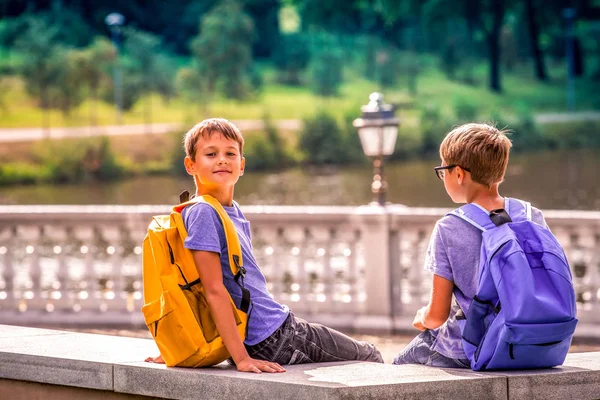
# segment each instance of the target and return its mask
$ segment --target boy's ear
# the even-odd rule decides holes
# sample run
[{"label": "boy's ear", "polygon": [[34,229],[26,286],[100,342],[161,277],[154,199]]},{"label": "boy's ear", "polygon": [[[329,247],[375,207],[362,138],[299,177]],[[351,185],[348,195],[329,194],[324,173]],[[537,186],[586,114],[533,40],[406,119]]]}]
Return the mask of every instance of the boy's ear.
[{"label": "boy's ear", "polygon": [[457,179],[459,185],[463,183],[466,175],[464,170],[462,168],[458,167],[457,169],[456,167]]},{"label": "boy's ear", "polygon": [[186,170],[189,175],[195,175],[195,164],[192,159],[188,156],[186,156],[184,160],[184,165]]},{"label": "boy's ear", "polygon": [[241,159],[241,169],[240,176],[244,174],[245,166],[245,157],[242,156]]}]

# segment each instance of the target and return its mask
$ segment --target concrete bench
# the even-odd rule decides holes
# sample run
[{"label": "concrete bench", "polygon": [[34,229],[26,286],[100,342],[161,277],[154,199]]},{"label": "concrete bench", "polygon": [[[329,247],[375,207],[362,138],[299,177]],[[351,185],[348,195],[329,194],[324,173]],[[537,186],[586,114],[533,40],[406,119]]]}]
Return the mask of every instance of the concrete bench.
[{"label": "concrete bench", "polygon": [[480,373],[462,369],[440,369],[414,365],[395,366],[388,364],[349,362],[286,366],[287,372],[280,374],[259,374],[240,373],[225,363],[213,368],[193,369],[173,368],[142,362],[146,356],[157,354],[157,348],[152,340],[0,325],[0,399],[14,400],[42,398],[46,400],[59,399],[139,399],[158,398],[181,399],[303,399],[310,400],[335,399],[497,399],[600,399],[600,352],[569,354],[564,366],[546,370]]}]

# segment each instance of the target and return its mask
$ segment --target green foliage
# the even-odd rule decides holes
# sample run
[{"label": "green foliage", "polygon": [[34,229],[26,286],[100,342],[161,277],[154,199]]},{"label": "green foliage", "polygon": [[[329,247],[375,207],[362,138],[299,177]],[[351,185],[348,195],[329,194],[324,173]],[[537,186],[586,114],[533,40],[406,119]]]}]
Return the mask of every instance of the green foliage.
[{"label": "green foliage", "polygon": [[469,97],[465,96],[459,96],[454,99],[454,109],[458,124],[459,123],[466,123],[471,122],[476,120],[479,108],[479,105],[475,101]]},{"label": "green foliage", "polygon": [[202,115],[206,114],[206,109],[210,101],[210,93],[208,93],[207,84],[206,80],[202,78],[197,69],[186,67],[178,70],[176,78],[176,86],[178,93],[180,93],[187,102],[198,105],[198,114]]},{"label": "green foliage", "polygon": [[48,180],[49,174],[48,168],[38,165],[32,165],[29,163],[23,163],[18,162],[14,163],[4,163],[0,164],[0,186],[11,184],[32,184],[41,181]]},{"label": "green foliage", "polygon": [[170,165],[170,169],[175,175],[184,176],[188,176],[184,163],[184,159],[186,156],[185,151],[183,145],[183,139],[185,134],[177,131],[175,132],[169,133],[170,138],[174,143],[171,154],[168,157],[168,161]]},{"label": "green foliage", "polygon": [[286,149],[285,144],[275,125],[273,123],[269,115],[265,114],[263,117],[264,129],[266,139],[270,146],[272,150],[273,157],[274,162],[274,166],[283,167],[288,165],[292,162],[292,157],[288,153]]},{"label": "green foliage", "polygon": [[26,89],[30,94],[39,98],[41,107],[45,109],[49,107],[49,90],[51,85],[55,82],[60,74],[62,65],[62,61],[57,55],[57,39],[60,31],[60,27],[56,25],[50,25],[44,18],[29,17],[26,21],[26,27],[21,34],[15,41],[15,48],[24,55],[24,59],[19,72],[23,77],[26,83]]},{"label": "green foliage", "polygon": [[121,165],[117,162],[108,137],[91,138],[57,142],[49,140],[40,142],[35,146],[34,153],[37,160],[37,164],[42,165],[48,170],[44,180],[60,183],[68,182],[72,183],[90,180],[110,180],[121,176],[125,172]]},{"label": "green foliage", "polygon": [[124,93],[125,97],[130,96],[128,100],[124,101],[127,105],[124,109],[129,109],[139,97],[152,93],[157,93],[167,100],[174,96],[175,88],[172,77],[174,74],[174,65],[168,54],[160,52],[161,44],[161,39],[157,36],[146,32],[131,28],[124,29],[125,36],[124,49],[127,57],[125,63],[125,70],[123,82],[125,93],[129,90],[135,91],[135,94],[131,95]]},{"label": "green foliage", "polygon": [[375,59],[376,61],[376,78],[381,88],[388,88],[396,85],[398,76],[399,55],[396,49],[392,46],[387,46],[379,49],[376,53]]},{"label": "green foliage", "polygon": [[273,143],[271,143],[264,133],[258,133],[253,135],[252,135],[245,138],[245,142],[244,151],[246,159],[246,168],[249,170],[263,170],[275,167],[278,163],[275,154]]},{"label": "green foliage", "polygon": [[343,59],[340,49],[334,48],[320,51],[314,55],[310,66],[311,86],[312,90],[317,94],[321,96],[334,96],[338,94],[339,88],[343,81]]},{"label": "green foliage", "polygon": [[306,36],[298,33],[287,34],[282,36],[273,59],[274,63],[278,70],[278,74],[277,79],[280,83],[288,85],[300,85],[302,81],[301,75],[308,65],[310,60],[310,52]]},{"label": "green foliage", "polygon": [[426,155],[436,154],[438,150],[441,141],[449,130],[450,126],[444,121],[444,117],[440,108],[435,104],[428,104],[421,109],[420,123],[422,139],[421,152]]},{"label": "green foliage", "polygon": [[597,133],[600,132],[600,122],[596,121],[582,121],[578,122],[557,123],[543,126],[544,136],[550,148],[572,149],[587,148],[600,148],[600,135]]},{"label": "green foliage", "polygon": [[546,127],[537,126],[533,116],[526,107],[521,106],[517,114],[509,114],[496,111],[492,113],[492,120],[488,122],[501,129],[506,129],[510,132],[509,136],[513,144],[513,150],[516,152],[531,150],[541,150],[547,148],[550,144],[548,140],[543,136],[542,131]]},{"label": "green foliage", "polygon": [[79,69],[81,66],[76,52],[60,48],[57,52],[56,57],[61,60],[63,60],[62,67],[57,68],[57,74],[56,79],[50,90],[50,102],[56,108],[60,109],[65,116],[69,115],[72,109],[77,107],[83,102],[85,94],[84,92],[85,86],[84,77]]},{"label": "green foliage", "polygon": [[304,153],[304,161],[310,164],[318,165],[333,164],[343,164],[348,163],[357,158],[356,143],[356,137],[350,137],[351,133],[349,129],[345,130],[341,128],[335,118],[330,114],[324,111],[320,111],[315,116],[304,119],[304,125],[299,137],[299,150]]},{"label": "green foliage", "polygon": [[252,64],[252,45],[255,34],[253,21],[242,9],[240,2],[233,0],[225,0],[216,6],[202,18],[200,26],[200,34],[191,41],[191,49],[199,66],[200,74],[206,81],[206,86],[209,93],[220,91],[225,97],[240,100],[246,98],[252,93],[251,80],[249,76]]}]

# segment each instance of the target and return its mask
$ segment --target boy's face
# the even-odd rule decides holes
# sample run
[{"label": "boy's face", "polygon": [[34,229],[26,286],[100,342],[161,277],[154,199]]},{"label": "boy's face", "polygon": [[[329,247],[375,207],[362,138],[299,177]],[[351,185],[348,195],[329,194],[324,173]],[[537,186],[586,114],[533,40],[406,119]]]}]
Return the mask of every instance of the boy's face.
[{"label": "boy's face", "polygon": [[194,161],[190,157],[186,157],[184,162],[188,174],[198,177],[199,182],[206,187],[216,187],[221,188],[233,186],[244,172],[245,160],[241,155],[239,145],[235,140],[225,138],[220,132],[215,132],[206,137],[199,137],[196,143],[196,152]]}]

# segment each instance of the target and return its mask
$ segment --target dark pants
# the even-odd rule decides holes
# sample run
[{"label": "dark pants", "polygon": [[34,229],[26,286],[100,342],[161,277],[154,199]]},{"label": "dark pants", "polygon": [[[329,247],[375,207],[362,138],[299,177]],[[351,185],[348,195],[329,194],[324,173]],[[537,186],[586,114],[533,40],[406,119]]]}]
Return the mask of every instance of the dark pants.
[{"label": "dark pants", "polygon": [[278,363],[281,365],[320,362],[347,361],[352,360],[378,362],[383,364],[383,358],[375,346],[366,342],[357,341],[337,331],[319,324],[309,323],[302,319],[295,317],[291,312],[281,327],[265,340],[255,345],[246,347],[250,356],[254,358]]},{"label": "dark pants", "polygon": [[470,362],[466,359],[454,359],[446,357],[435,351],[431,350],[435,337],[430,329],[422,332],[410,342],[404,350],[400,352],[398,356],[394,359],[393,364],[419,364],[436,367],[447,368],[470,368]]}]

